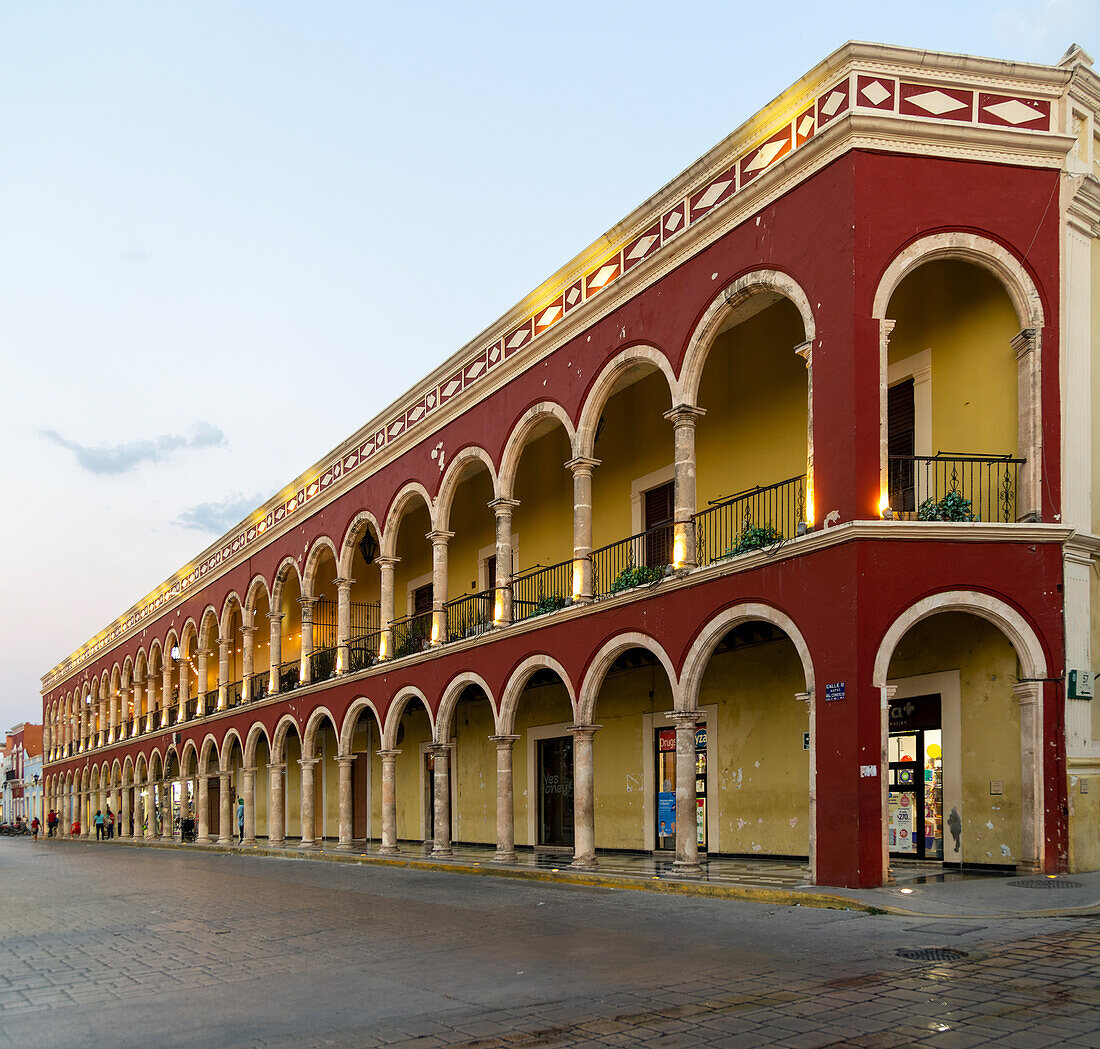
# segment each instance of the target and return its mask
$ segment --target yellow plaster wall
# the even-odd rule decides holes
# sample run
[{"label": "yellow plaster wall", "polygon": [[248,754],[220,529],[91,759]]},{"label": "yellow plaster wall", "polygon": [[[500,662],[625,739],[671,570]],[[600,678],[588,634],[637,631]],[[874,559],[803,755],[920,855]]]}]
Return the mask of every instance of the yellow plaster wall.
[{"label": "yellow plaster wall", "polygon": [[284,809],[286,829],[285,834],[288,841],[301,838],[301,769],[299,762],[302,755],[300,740],[297,735],[290,734],[285,746],[286,764]]},{"label": "yellow plaster wall", "polygon": [[408,588],[410,580],[432,574],[432,546],[426,536],[431,530],[431,520],[426,506],[419,503],[405,515],[401,523],[397,546],[397,556],[401,559],[395,570],[395,616],[400,619],[408,613]]},{"label": "yellow plaster wall", "polygon": [[801,316],[791,302],[782,300],[719,336],[708,354],[700,386],[699,405],[708,413],[696,422],[697,508],[702,510],[710,500],[716,500],[758,485],[765,486],[805,473],[807,449],[807,374],[805,362],[793,350],[806,339]]},{"label": "yellow plaster wall", "polygon": [[674,460],[672,425],[661,416],[671,408],[671,395],[663,373],[651,372],[638,381],[613,395],[604,408],[604,424],[595,446],[595,457],[602,462],[593,473],[593,547],[597,548],[631,536],[631,484],[637,478],[672,465]]},{"label": "yellow plaster wall", "polygon": [[[1089,572],[1091,635],[1091,653],[1100,653],[1100,576],[1095,569]],[[1094,742],[1100,740],[1100,698],[1095,696],[1095,682],[1094,685],[1094,699],[1091,704],[1091,738]],[[1094,666],[1096,665],[1094,656]]]},{"label": "yellow plaster wall", "polygon": [[257,747],[255,761],[256,770],[254,792],[255,818],[255,834],[259,837],[266,837],[268,833],[268,820],[270,789],[269,770],[269,753],[266,743],[261,740]]},{"label": "yellow plaster wall", "polygon": [[[962,613],[944,613],[917,624],[902,639],[890,664],[890,679],[954,670],[959,671],[961,692],[962,840],[964,862],[991,864],[1015,864],[1021,855],[1021,757],[1019,712],[1013,689],[1018,673],[1017,659],[1010,643],[993,625]],[[990,781],[1003,780],[1004,796],[990,795]],[[949,745],[945,726],[944,745]],[[950,838],[944,848],[950,850]]]},{"label": "yellow plaster wall", "polygon": [[280,610],[283,616],[281,627],[282,634],[281,645],[281,662],[285,663],[299,660],[301,655],[301,607],[299,603],[301,596],[301,588],[296,574],[292,571],[283,586]]},{"label": "yellow plaster wall", "polygon": [[448,600],[479,591],[479,551],[483,548],[495,545],[495,514],[488,504],[494,497],[492,481],[487,469],[479,464],[458,485],[452,505],[448,528],[455,536],[449,541],[448,562]]},{"label": "yellow plaster wall", "polygon": [[337,736],[327,724],[318,730],[315,754],[320,759],[314,770],[317,801],[315,808],[316,834],[328,838],[338,839],[339,829],[339,769],[336,759],[338,745]]},{"label": "yellow plaster wall", "polygon": [[525,448],[520,461],[514,488],[514,496],[521,503],[513,512],[513,531],[517,538],[516,570],[520,571],[538,565],[549,566],[571,558],[573,551],[572,523],[573,505],[573,488],[572,475],[563,464],[571,458],[568,439],[563,428],[557,425],[554,430],[530,442]]},{"label": "yellow plaster wall", "polygon": [[258,673],[270,670],[270,622],[268,618],[268,613],[270,608],[267,596],[262,594],[257,601],[253,619],[253,623],[256,629],[253,635],[253,672]]},{"label": "yellow plaster wall", "polygon": [[1021,328],[1011,302],[997,278],[983,269],[960,261],[948,260],[928,263],[918,268],[901,283],[891,299],[887,315],[896,321],[889,343],[888,359],[891,364],[930,348],[932,363],[932,452],[960,452],[982,454],[1016,454],[1018,450],[1017,367],[1011,341]]},{"label": "yellow plaster wall", "polygon": [[455,744],[451,754],[454,765],[451,782],[455,785],[455,796],[452,800],[452,835],[455,841],[496,844],[496,744],[488,738],[494,733],[494,721],[488,700],[462,701],[456,709],[452,733]]},{"label": "yellow plaster wall", "polygon": [[[399,840],[423,841],[421,817],[421,792],[425,789],[422,768],[425,759],[421,756],[421,745],[431,741],[431,730],[427,713],[418,701],[411,701],[402,716],[401,723],[404,728],[404,736],[398,748],[402,752],[397,760],[396,781],[397,836]],[[377,782],[380,788],[374,793],[380,796],[381,770],[379,766]],[[380,836],[381,817],[379,808],[377,828]]]},{"label": "yellow plaster wall", "polygon": [[1100,775],[1083,776],[1071,775],[1068,782],[1069,818],[1069,872],[1082,872],[1100,869]]}]

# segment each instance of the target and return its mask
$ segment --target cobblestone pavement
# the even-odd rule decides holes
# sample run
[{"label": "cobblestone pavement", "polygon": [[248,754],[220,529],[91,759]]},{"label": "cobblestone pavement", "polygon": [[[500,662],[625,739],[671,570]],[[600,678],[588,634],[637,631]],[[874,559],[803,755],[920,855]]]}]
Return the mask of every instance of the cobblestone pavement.
[{"label": "cobblestone pavement", "polygon": [[[480,1049],[571,1046],[861,1047],[879,1049],[920,1045],[956,1049],[996,1043],[1006,1049],[1100,1046],[1100,919],[1079,918],[968,921],[899,917],[492,879],[422,871],[219,854],[3,840],[0,851],[0,1045],[35,1047],[265,1047],[458,1046]],[[947,948],[959,958],[904,959],[898,949]]]}]

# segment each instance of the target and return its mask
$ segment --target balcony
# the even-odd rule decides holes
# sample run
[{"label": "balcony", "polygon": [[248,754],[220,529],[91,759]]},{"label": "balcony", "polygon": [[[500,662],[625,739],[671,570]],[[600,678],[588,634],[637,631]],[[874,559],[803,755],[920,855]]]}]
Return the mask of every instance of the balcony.
[{"label": "balcony", "polygon": [[250,679],[249,691],[250,701],[254,702],[264,698],[269,694],[270,674],[267,670],[252,675]]},{"label": "balcony", "polygon": [[337,661],[337,647],[328,647],[313,652],[310,656],[310,682],[319,682],[335,677]]},{"label": "balcony", "polygon": [[428,611],[396,620],[391,625],[393,648],[391,658],[395,659],[421,652],[429,646],[432,634],[433,612]]},{"label": "balcony", "polygon": [[550,566],[538,566],[514,577],[511,582],[513,623],[556,611],[572,603],[574,587],[574,560],[570,559]]},{"label": "balcony", "polygon": [[487,590],[477,593],[463,596],[447,603],[445,607],[446,641],[451,642],[479,636],[492,628],[494,619],[494,596],[492,591]]},{"label": "balcony", "polygon": [[366,669],[378,662],[382,631],[376,630],[373,632],[351,638],[348,643],[348,673]]},{"label": "balcony", "polygon": [[993,456],[941,452],[934,456],[890,456],[888,468],[889,507],[883,516],[893,520],[955,522],[1012,523],[1018,520],[1017,502],[1019,471],[1026,461],[1009,455]]},{"label": "balcony", "polygon": [[300,674],[301,670],[299,660],[282,662],[278,667],[279,693],[292,691],[300,685]]}]

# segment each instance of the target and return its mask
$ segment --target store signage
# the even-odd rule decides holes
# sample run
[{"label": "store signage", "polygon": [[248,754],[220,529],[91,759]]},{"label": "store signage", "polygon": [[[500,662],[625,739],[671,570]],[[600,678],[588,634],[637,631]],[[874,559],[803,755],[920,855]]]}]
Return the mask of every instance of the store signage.
[{"label": "store signage", "polygon": [[1068,680],[1068,698],[1072,699],[1091,700],[1093,696],[1093,689],[1092,672],[1088,670],[1070,669]]},{"label": "store signage", "polygon": [[695,747],[697,751],[705,750],[707,745],[707,730],[705,725],[696,728],[695,735]]},{"label": "store signage", "polygon": [[841,700],[845,699],[846,689],[846,682],[825,683],[825,700],[828,702]]}]

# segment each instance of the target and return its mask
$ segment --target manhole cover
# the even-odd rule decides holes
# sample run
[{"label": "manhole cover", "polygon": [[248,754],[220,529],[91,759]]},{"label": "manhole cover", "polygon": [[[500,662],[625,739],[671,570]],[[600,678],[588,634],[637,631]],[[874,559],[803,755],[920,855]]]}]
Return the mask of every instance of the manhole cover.
[{"label": "manhole cover", "polygon": [[945,947],[922,947],[920,948],[903,948],[896,951],[896,956],[907,960],[924,961],[957,961],[967,957],[967,952],[961,950]]},{"label": "manhole cover", "polygon": [[1008,881],[1009,886],[1033,889],[1070,889],[1083,887],[1083,883],[1078,881],[1050,878],[1025,878]]}]

